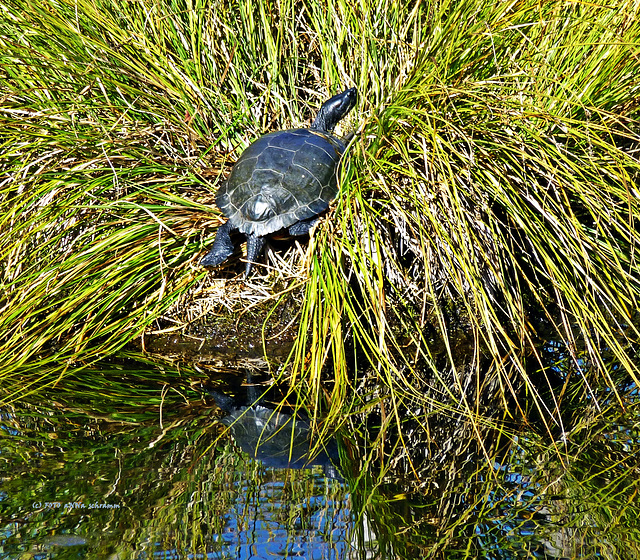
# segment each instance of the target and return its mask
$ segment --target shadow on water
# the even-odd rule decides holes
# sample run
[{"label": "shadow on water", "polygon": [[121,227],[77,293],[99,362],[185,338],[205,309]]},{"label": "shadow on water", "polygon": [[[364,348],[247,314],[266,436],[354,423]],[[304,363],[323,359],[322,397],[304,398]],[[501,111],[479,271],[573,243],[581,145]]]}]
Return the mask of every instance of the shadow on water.
[{"label": "shadow on water", "polygon": [[[376,416],[355,418],[316,454],[308,452],[314,442],[311,419],[280,404],[276,387],[263,395],[264,386],[228,373],[214,376],[183,365],[104,363],[99,370],[79,370],[45,395],[5,406],[0,414],[2,479],[0,490],[0,559],[91,558],[447,558],[633,558],[639,554],[638,501],[640,439],[637,427],[637,406],[631,393],[625,415],[579,426],[552,446],[532,428],[495,426],[483,433],[484,449],[474,447],[462,421],[451,414],[431,418],[429,442],[414,429],[410,445],[391,451],[391,437],[383,460],[373,442],[378,432]],[[398,467],[411,458],[415,473]],[[407,434],[416,427],[407,419]]]}]

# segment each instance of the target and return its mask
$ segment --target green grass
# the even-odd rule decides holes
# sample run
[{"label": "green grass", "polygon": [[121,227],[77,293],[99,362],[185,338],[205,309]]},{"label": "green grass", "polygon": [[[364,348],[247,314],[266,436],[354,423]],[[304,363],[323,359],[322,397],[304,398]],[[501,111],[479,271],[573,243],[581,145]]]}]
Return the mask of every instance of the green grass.
[{"label": "green grass", "polygon": [[[300,265],[306,283],[297,342],[288,371],[305,387],[308,408],[329,408],[332,415],[381,402],[399,423],[407,402],[422,401],[430,411],[438,403],[481,420],[488,400],[500,414],[518,416],[512,401],[528,394],[547,423],[560,422],[563,399],[588,400],[630,378],[637,383],[638,303],[639,134],[638,111],[640,28],[637,8],[629,1],[612,7],[576,2],[434,2],[403,6],[391,2],[347,3],[257,2],[225,5],[201,2],[89,2],[0,0],[0,315],[2,376],[8,398],[57,379],[68,363],[85,363],[113,353],[146,331],[163,327],[159,321],[211,277],[196,264],[220,222],[212,206],[214,191],[243,147],[264,132],[308,122],[328,94],[356,85],[361,101],[342,129],[356,129],[336,206],[318,228]],[[543,344],[555,341],[567,373],[559,384],[550,377],[558,368]],[[28,383],[18,372],[34,371]]]},{"label": "green grass", "polygon": [[[638,301],[637,220],[640,215],[638,191],[638,19],[633,9],[562,3],[436,3],[421,27],[423,39],[390,97],[373,110],[357,143],[334,218],[338,225],[321,229],[314,243],[323,250],[312,264],[297,358],[304,377],[303,359],[312,364],[312,372],[330,354],[337,382],[330,403],[339,412],[353,393],[344,391],[351,379],[344,351],[345,336],[349,331],[373,368],[379,385],[391,387],[390,402],[425,396],[424,382],[414,380],[416,369],[431,370],[432,383],[444,387],[444,401],[461,404],[473,418],[479,412],[478,403],[487,391],[503,394],[505,414],[515,413],[507,401],[527,390],[544,418],[561,424],[561,397],[569,393],[549,380],[537,385],[529,372],[552,367],[540,346],[549,339],[562,345],[582,386],[577,398],[586,401],[602,385],[618,387],[610,372],[615,369],[637,383]],[[455,324],[461,314],[473,339],[463,356],[456,347]],[[319,403],[323,392],[319,375],[309,380]],[[434,329],[439,343],[428,343]]]}]

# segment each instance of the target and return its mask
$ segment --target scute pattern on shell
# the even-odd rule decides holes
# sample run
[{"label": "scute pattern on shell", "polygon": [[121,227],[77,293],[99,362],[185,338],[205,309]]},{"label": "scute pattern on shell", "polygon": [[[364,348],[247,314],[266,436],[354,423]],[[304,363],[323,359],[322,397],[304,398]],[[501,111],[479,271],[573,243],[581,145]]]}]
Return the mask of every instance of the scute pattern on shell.
[{"label": "scute pattern on shell", "polygon": [[249,146],[243,153],[235,165],[227,182],[221,186],[215,201],[234,227],[243,233],[263,236],[290,226],[299,221],[311,218],[326,209],[329,203],[337,194],[337,168],[345,148],[343,142],[329,134],[309,129],[295,129],[267,134]]}]

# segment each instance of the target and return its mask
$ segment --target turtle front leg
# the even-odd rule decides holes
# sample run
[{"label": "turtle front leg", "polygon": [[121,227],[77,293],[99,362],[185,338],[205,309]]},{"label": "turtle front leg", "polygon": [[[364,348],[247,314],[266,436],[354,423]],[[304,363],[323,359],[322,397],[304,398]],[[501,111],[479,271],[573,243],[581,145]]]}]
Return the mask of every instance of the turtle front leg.
[{"label": "turtle front leg", "polygon": [[256,260],[260,255],[264,246],[265,242],[265,238],[254,234],[247,234],[247,260],[245,272],[245,277],[249,277],[249,275]]},{"label": "turtle front leg", "polygon": [[234,251],[234,247],[231,241],[230,235],[231,229],[231,225],[228,220],[225,224],[219,227],[212,248],[200,262],[201,266],[217,266],[224,262]]},{"label": "turtle front leg", "polygon": [[290,235],[295,236],[299,236],[303,235],[308,234],[310,230],[315,224],[318,220],[317,216],[309,219],[299,221],[290,226],[288,230]]}]

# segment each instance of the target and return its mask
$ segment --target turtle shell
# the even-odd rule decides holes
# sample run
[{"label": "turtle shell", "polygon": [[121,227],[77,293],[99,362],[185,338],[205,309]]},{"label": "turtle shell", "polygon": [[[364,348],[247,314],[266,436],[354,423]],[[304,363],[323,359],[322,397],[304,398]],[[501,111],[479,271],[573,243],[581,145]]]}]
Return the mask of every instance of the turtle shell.
[{"label": "turtle shell", "polygon": [[267,134],[250,145],[242,154],[234,166],[226,183],[222,185],[217,194],[216,202],[233,226],[243,233],[263,236],[290,226],[299,221],[311,218],[325,210],[338,191],[336,173],[345,146],[339,139],[327,133],[309,129],[295,129]]}]

